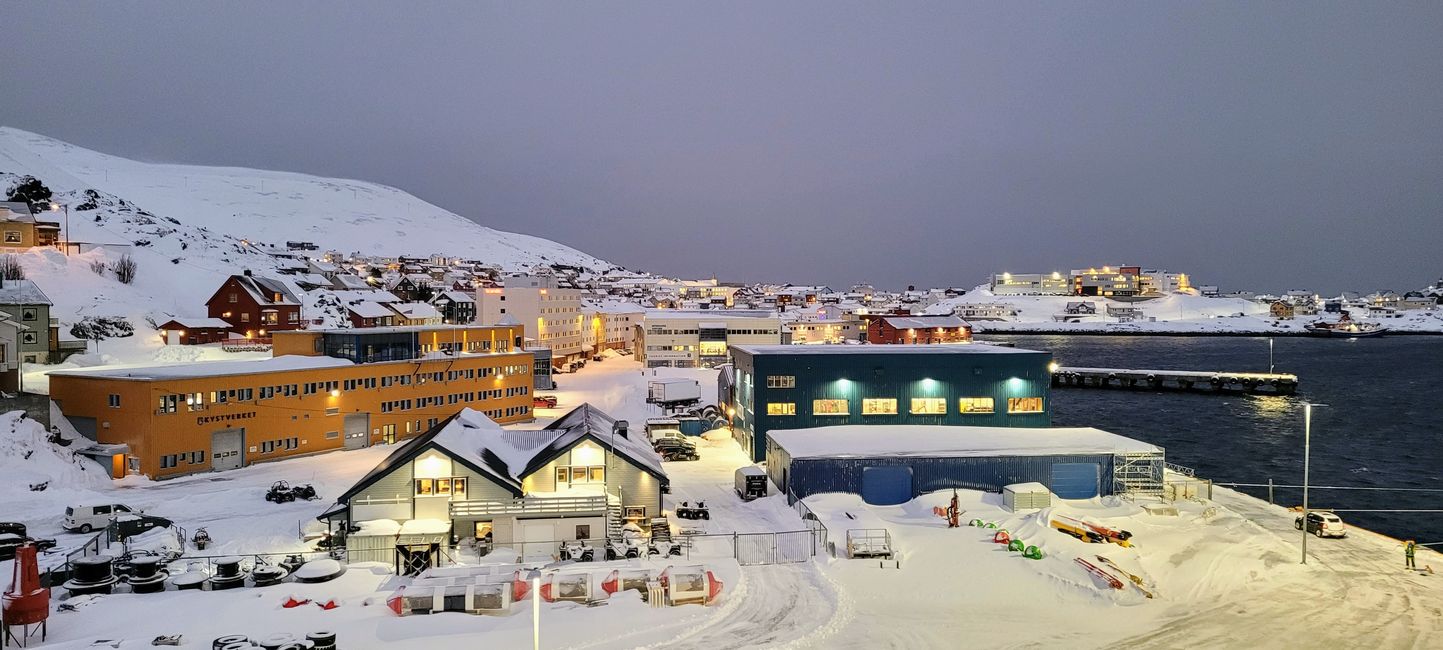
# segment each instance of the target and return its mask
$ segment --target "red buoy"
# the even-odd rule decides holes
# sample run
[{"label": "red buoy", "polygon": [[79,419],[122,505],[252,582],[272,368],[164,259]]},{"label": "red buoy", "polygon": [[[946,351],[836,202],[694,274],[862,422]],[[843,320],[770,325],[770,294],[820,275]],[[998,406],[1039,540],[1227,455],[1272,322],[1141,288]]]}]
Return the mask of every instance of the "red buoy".
[{"label": "red buoy", "polygon": [[36,547],[28,543],[17,548],[14,563],[14,572],[11,584],[0,599],[0,623],[4,624],[0,637],[22,647],[38,631],[43,643],[49,611],[50,589],[41,586]]}]

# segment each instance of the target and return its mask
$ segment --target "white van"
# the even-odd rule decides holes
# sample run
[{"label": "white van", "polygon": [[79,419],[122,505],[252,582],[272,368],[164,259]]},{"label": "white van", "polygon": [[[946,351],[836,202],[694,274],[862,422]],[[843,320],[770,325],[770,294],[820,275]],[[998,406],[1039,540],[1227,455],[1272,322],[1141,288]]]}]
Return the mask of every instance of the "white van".
[{"label": "white van", "polygon": [[104,505],[78,506],[67,507],[63,527],[66,531],[88,533],[96,529],[105,528],[113,517],[120,514],[139,513],[143,511],[133,510],[124,504],[108,504]]}]

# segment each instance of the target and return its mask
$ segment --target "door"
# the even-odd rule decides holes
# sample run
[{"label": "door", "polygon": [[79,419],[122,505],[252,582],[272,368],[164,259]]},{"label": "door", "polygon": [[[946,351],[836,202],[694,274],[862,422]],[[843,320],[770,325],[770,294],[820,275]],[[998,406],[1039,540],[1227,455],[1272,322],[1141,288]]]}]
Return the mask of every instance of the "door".
[{"label": "door", "polygon": [[911,467],[864,467],[862,471],[862,497],[865,502],[872,505],[897,505],[910,500],[913,495],[912,491],[913,485]]},{"label": "door", "polygon": [[526,523],[518,522],[521,532],[521,554],[523,559],[530,558],[550,557],[556,545],[553,523]]},{"label": "door", "polygon": [[369,442],[369,415],[365,413],[354,413],[344,415],[344,449],[357,449],[367,447]]},{"label": "door", "polygon": [[221,471],[241,468],[244,463],[244,451],[245,437],[243,428],[214,431],[212,435],[211,455],[212,459],[212,470]]},{"label": "door", "polygon": [[181,345],[181,335],[180,331],[174,330],[167,330],[167,345]]},{"label": "door", "polygon": [[1067,499],[1089,499],[1098,496],[1099,488],[1100,466],[1096,463],[1054,463],[1052,467],[1052,480],[1050,486],[1052,492],[1060,498]]}]

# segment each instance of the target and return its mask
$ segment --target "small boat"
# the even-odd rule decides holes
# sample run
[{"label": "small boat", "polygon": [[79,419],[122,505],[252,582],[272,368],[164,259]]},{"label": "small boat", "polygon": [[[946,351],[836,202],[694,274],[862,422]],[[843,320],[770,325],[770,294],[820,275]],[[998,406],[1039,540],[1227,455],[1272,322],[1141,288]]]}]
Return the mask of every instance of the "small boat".
[{"label": "small boat", "polygon": [[1387,327],[1373,323],[1359,323],[1346,318],[1336,323],[1330,323],[1322,321],[1315,322],[1304,326],[1307,333],[1314,336],[1336,338],[1361,338],[1378,336],[1387,331]]}]

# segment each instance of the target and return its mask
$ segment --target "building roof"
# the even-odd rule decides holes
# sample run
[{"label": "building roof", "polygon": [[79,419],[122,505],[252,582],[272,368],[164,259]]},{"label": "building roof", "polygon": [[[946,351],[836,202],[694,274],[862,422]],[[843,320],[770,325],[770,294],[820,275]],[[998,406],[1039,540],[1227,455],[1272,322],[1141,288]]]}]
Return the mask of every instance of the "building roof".
[{"label": "building roof", "polygon": [[339,288],[360,290],[365,289],[375,289],[366,280],[365,278],[347,273],[337,273],[331,282]]},{"label": "building roof", "polygon": [[548,425],[543,430],[559,433],[554,440],[534,456],[521,475],[526,475],[542,467],[584,438],[588,438],[624,457],[628,458],[635,464],[664,481],[666,474],[662,467],[660,458],[646,441],[641,440],[642,432],[629,429],[625,434],[612,435],[616,420],[588,403],[584,403]]},{"label": "building roof", "polygon": [[839,344],[797,345],[734,345],[729,349],[755,356],[768,355],[879,355],[904,354],[940,355],[949,354],[1047,354],[1040,351],[978,343],[957,343],[950,344],[849,345]]},{"label": "building roof", "polygon": [[231,376],[273,372],[353,366],[350,360],[325,356],[286,355],[267,359],[242,361],[221,361],[135,367],[103,367],[52,371],[47,375],[54,376],[100,377],[106,378],[140,380],[167,380]]},{"label": "building roof", "polygon": [[24,202],[0,202],[0,220],[15,222],[31,223],[35,223],[35,219],[28,203]]},{"label": "building roof", "polygon": [[441,314],[431,304],[422,302],[412,302],[408,303],[394,303],[388,306],[392,309],[407,319],[418,319],[441,318]]},{"label": "building roof", "polygon": [[910,329],[949,328],[962,327],[967,324],[960,317],[948,315],[942,316],[884,316],[880,319],[886,321],[891,327],[899,329]]},{"label": "building roof", "polygon": [[438,293],[436,297],[432,300],[433,303],[443,297],[454,303],[473,303],[476,301],[474,296],[466,292],[453,290],[449,290]]},{"label": "building roof", "polygon": [[393,318],[396,314],[385,305],[380,303],[367,301],[361,301],[347,306],[347,310],[359,318]]},{"label": "building roof", "polygon": [[32,280],[5,280],[0,283],[0,304],[7,305],[53,305],[52,301],[46,295]]},{"label": "building roof", "polygon": [[777,320],[779,315],[770,310],[735,310],[709,309],[689,310],[667,309],[646,309],[646,317],[647,321],[660,320],[723,319],[730,319],[741,318]]},{"label": "building roof", "polygon": [[390,333],[418,333],[434,331],[466,330],[501,327],[497,325],[463,324],[433,324],[429,325],[417,325],[364,328],[317,328],[301,330],[289,330],[272,332],[271,336],[309,334],[340,334],[363,335]]},{"label": "building roof", "polygon": [[167,326],[173,323],[183,328],[190,329],[231,329],[231,324],[224,320],[218,318],[196,317],[177,317],[163,323],[159,329],[172,329]]},{"label": "building roof", "polygon": [[792,458],[891,457],[953,457],[1032,456],[1063,454],[1103,455],[1117,453],[1163,452],[1161,447],[1094,428],[1050,428],[913,425],[840,425],[805,429],[773,430],[766,434]]}]

